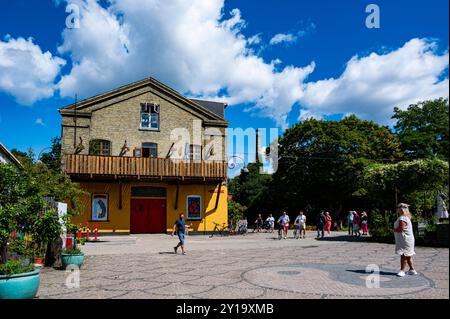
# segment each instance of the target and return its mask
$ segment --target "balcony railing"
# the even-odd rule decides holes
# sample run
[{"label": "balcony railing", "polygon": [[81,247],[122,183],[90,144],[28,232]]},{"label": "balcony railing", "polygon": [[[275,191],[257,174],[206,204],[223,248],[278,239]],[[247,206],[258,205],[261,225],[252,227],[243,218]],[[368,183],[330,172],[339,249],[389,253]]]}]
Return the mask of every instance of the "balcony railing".
[{"label": "balcony railing", "polygon": [[63,168],[66,173],[70,175],[86,175],[92,177],[102,176],[119,177],[150,178],[182,178],[225,179],[227,175],[227,163],[224,161],[193,161],[179,160],[160,158],[142,158],[130,157],[108,156],[82,155],[71,155],[63,155]]}]

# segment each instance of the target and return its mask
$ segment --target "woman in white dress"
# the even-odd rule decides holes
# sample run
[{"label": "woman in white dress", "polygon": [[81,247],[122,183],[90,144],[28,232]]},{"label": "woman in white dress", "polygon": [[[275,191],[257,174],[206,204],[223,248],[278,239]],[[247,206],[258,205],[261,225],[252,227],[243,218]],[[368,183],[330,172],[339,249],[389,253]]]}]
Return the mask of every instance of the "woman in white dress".
[{"label": "woman in white dress", "polygon": [[[399,203],[397,207],[397,212],[398,218],[394,224],[395,248],[395,253],[401,256],[401,271],[396,275],[403,278],[406,274],[411,275],[417,275],[414,265],[413,255],[415,255],[414,246],[415,241],[413,232],[413,228],[411,220],[411,215],[409,211],[409,205],[403,203]],[[406,266],[409,265],[410,270],[406,273]]]}]

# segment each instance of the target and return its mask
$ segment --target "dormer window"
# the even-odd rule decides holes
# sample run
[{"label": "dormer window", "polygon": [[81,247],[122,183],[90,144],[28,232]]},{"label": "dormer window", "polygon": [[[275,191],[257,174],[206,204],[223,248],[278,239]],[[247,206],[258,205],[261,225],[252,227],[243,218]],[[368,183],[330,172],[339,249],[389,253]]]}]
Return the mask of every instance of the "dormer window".
[{"label": "dormer window", "polygon": [[146,130],[159,130],[159,119],[160,107],[158,104],[152,103],[141,103],[140,122],[140,128]]}]

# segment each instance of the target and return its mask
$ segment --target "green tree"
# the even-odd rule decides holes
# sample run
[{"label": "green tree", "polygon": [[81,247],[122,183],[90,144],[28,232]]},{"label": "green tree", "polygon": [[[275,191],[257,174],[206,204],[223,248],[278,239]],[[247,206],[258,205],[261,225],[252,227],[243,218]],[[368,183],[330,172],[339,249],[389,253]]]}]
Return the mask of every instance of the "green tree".
[{"label": "green tree", "polygon": [[53,137],[52,142],[51,151],[42,154],[40,160],[51,170],[56,172],[60,172],[61,168],[61,138],[59,137]]},{"label": "green tree", "polygon": [[35,156],[30,150],[26,155],[22,154],[20,158],[23,168],[19,170],[14,169],[11,165],[5,165],[0,163],[0,242],[1,262],[5,261],[6,257],[6,248],[10,233],[14,230],[34,234],[40,244],[45,244],[50,238],[54,238],[57,230],[57,219],[53,213],[46,213],[47,203],[44,197],[50,197],[56,201],[68,203],[68,214],[71,215],[77,214],[82,208],[80,205],[79,198],[82,192],[78,184],[71,182],[70,178],[58,170],[51,169],[43,162],[34,160]]},{"label": "green tree", "polygon": [[299,123],[286,131],[280,140],[278,169],[274,175],[272,188],[276,190],[277,197],[276,201],[280,208],[289,207],[295,211],[302,207],[308,211],[317,211],[321,209],[327,209],[339,217],[344,207],[356,197],[364,169],[368,164],[380,161],[391,162],[395,161],[402,157],[398,138],[386,128],[380,126],[373,122],[361,120],[352,115],[339,121],[330,121],[311,119]]},{"label": "green tree", "polygon": [[449,160],[449,106],[448,99],[440,99],[432,100],[410,105],[407,110],[403,111],[397,107],[394,110],[393,118],[397,120],[395,127],[400,139],[402,148],[406,155],[407,159],[413,159],[434,157]]},{"label": "green tree", "polygon": [[448,193],[449,173],[449,162],[437,159],[419,159],[421,160],[404,161],[394,164],[374,164],[366,167],[363,175],[362,184],[370,196],[377,201],[377,206],[382,209],[391,210],[395,207],[396,202],[405,201],[412,205],[413,211],[417,217],[429,217],[436,205],[436,198],[437,192],[444,192]]},{"label": "green tree", "polygon": [[234,200],[247,208],[246,212],[251,216],[262,210],[267,212],[270,193],[269,195],[270,184],[272,176],[268,174],[260,174],[260,168],[262,167],[262,163],[249,163],[247,166],[248,172],[244,173],[243,172],[238,176],[229,181],[229,191],[233,196]]}]

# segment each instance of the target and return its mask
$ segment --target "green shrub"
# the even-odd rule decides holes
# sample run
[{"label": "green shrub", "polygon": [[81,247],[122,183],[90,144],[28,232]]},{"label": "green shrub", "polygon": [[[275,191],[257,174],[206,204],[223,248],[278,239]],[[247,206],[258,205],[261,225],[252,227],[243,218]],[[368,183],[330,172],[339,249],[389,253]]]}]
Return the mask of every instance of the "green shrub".
[{"label": "green shrub", "polygon": [[9,276],[17,274],[25,273],[33,271],[34,269],[33,265],[29,264],[22,264],[20,261],[16,260],[9,260],[5,263],[0,265],[0,275],[4,275]]},{"label": "green shrub", "polygon": [[379,210],[375,209],[370,212],[370,234],[374,237],[389,237],[393,235],[393,229],[392,231],[393,226],[392,215],[393,215],[390,211],[386,211],[383,215]]},{"label": "green shrub", "polygon": [[65,249],[63,253],[63,254],[74,255],[80,255],[84,254],[79,248],[75,247],[76,248],[69,249]]},{"label": "green shrub", "polygon": [[236,225],[238,221],[243,219],[244,213],[247,208],[239,203],[234,201],[229,201],[228,204],[228,215],[229,223],[235,225]]},{"label": "green shrub", "polygon": [[10,239],[8,246],[8,251],[11,253],[17,254],[17,255],[25,257],[33,258],[35,254],[34,255],[34,251],[27,241],[23,238],[17,237]]}]

